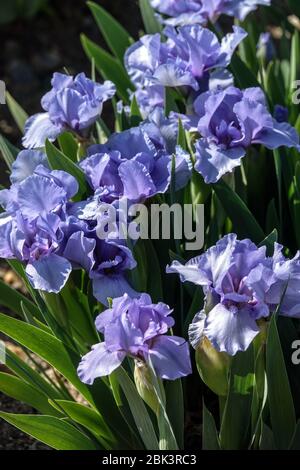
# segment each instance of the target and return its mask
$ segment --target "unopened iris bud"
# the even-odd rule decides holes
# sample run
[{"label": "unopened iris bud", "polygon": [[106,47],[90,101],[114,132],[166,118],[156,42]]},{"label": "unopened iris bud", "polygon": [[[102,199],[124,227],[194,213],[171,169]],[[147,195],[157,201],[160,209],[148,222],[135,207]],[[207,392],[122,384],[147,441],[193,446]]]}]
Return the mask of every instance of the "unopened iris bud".
[{"label": "unopened iris bud", "polygon": [[228,391],[228,378],[231,359],[229,355],[224,352],[220,352],[216,350],[205,336],[200,342],[196,350],[196,363],[198,371],[204,383],[215,393],[220,396],[226,396]]},{"label": "unopened iris bud", "polygon": [[[227,353],[218,351],[214,348],[209,340],[203,333],[205,320],[207,315],[204,310],[198,313],[197,313],[189,329],[189,339],[196,352],[195,358],[198,371],[204,383],[215,393],[220,396],[226,396],[228,389],[228,378],[231,361],[231,357]],[[213,303],[213,296],[209,295],[206,297],[207,303],[207,310]]]},{"label": "unopened iris bud", "polygon": [[266,345],[268,333],[269,321],[267,321],[263,318],[257,321],[257,324],[260,330],[259,334],[255,337],[254,342],[254,343],[258,349],[259,348]]},{"label": "unopened iris bud", "polygon": [[262,33],[259,38],[259,40],[257,46],[257,57],[262,59],[265,61],[270,62],[274,57],[276,53],[274,45],[272,39],[271,34],[267,32],[268,33]]},{"label": "unopened iris bud", "polygon": [[134,377],[136,387],[139,394],[148,406],[152,409],[155,414],[157,414],[159,409],[159,402],[156,394],[154,388],[151,378],[151,372],[149,369],[148,365],[144,362],[140,360],[135,360]]}]

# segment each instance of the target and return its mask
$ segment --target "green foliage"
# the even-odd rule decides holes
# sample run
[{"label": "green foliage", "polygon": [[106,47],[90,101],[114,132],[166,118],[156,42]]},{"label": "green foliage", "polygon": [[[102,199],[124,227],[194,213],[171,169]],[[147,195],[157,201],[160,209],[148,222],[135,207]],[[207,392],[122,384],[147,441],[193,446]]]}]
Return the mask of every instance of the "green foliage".
[{"label": "green foliage", "polygon": [[24,130],[25,123],[28,117],[27,113],[26,113],[11,95],[7,91],[6,95],[6,99],[8,107],[19,129],[23,134]]},{"label": "green foliage", "polygon": [[139,0],[139,5],[146,33],[149,34],[153,34],[161,32],[162,28],[155,16],[154,10],[153,9],[149,1],[150,0]]},{"label": "green foliage", "polygon": [[266,366],[266,371],[268,386],[268,398],[274,442],[277,449],[288,449],[294,435],[296,424],[296,419],[292,395],[283,355],[276,323],[277,316],[273,315],[270,324],[267,343]]},{"label": "green foliage", "polygon": [[103,49],[90,40],[84,35],[82,35],[81,40],[83,47],[86,53],[90,60],[94,60],[96,68],[101,75],[105,79],[110,80],[116,85],[118,96],[126,102],[128,101],[128,89],[132,89],[132,85],[123,66],[122,66],[118,60]]},{"label": "green foliage", "polygon": [[83,433],[67,422],[53,416],[41,415],[25,415],[0,412],[0,416],[8,422],[23,431],[42,442],[58,450],[96,450],[100,447],[96,444]]},{"label": "green foliage", "polygon": [[133,41],[127,32],[112,16],[101,7],[97,4],[93,2],[87,2],[91,10],[99,28],[103,36],[115,57],[123,64],[124,55],[127,49]]},{"label": "green foliage", "polygon": [[[81,357],[103,338],[94,327],[95,316],[105,309],[93,298],[90,280],[81,270],[74,271],[65,286],[58,295],[35,291],[29,283],[22,264],[15,260],[8,260],[10,266],[25,283],[26,295],[0,281],[0,303],[10,314],[0,314],[0,332],[18,344],[29,360],[22,359],[7,347],[6,365],[10,373],[0,372],[0,392],[33,407],[40,414],[18,415],[0,412],[0,417],[55,449],[70,450],[175,450],[184,448],[185,409],[190,406],[190,381],[163,381],[157,377],[150,360],[148,366],[150,386],[146,391],[135,380],[134,363],[131,357],[109,376],[99,379],[91,386],[81,383],[76,372]],[[280,306],[270,319],[259,321],[260,332],[246,352],[240,352],[228,361],[227,355],[206,357],[197,350],[196,359],[202,382],[194,370],[193,384],[198,394],[199,414],[202,413],[202,448],[209,450],[256,449],[300,449],[300,372],[291,362],[291,344],[299,338],[299,319],[279,318]],[[174,180],[175,156],[172,163],[170,192],[156,195],[155,202],[192,204],[194,224],[196,204],[205,204],[205,250],[227,233],[234,232],[241,238],[249,238],[259,246],[266,246],[268,256],[272,256],[277,241],[291,257],[300,247],[300,153],[294,149],[280,149],[272,151],[257,145],[244,157],[242,166],[211,186],[193,169],[191,180],[184,190],[176,191]],[[96,2],[86,2],[108,47],[104,49],[82,34],[81,40],[84,51],[92,63],[92,78],[97,80],[96,71],[105,79],[116,83],[117,97],[113,100],[115,127],[108,128],[100,116],[88,137],[66,131],[53,143],[46,141],[45,150],[51,169],[67,171],[77,179],[79,189],[72,201],[80,201],[92,195],[85,176],[77,162],[86,155],[87,146],[96,143],[104,143],[111,133],[139,125],[143,118],[136,97],[129,99],[134,88],[123,65],[124,52],[134,41],[126,29]],[[242,88],[259,86],[265,92],[270,111],[278,104],[288,107],[290,123],[300,132],[299,106],[293,102],[294,82],[300,78],[300,35],[279,6],[262,10],[259,23],[250,15],[241,25],[250,33],[232,59],[230,67],[236,86]],[[162,241],[141,240],[130,246],[138,266],[128,274],[129,281],[137,291],[150,293],[153,302],[168,302],[173,309],[176,325],[174,332],[188,338],[188,328],[196,313],[203,309],[204,295],[200,287],[187,283],[181,285],[174,277],[165,275],[165,266],[173,260],[184,262],[200,253],[186,252],[181,240]],[[280,24],[284,36],[272,60],[258,60],[256,45],[260,34],[270,24]],[[0,2],[0,23],[11,21],[18,15],[29,18],[46,3],[42,0]],[[165,114],[172,112],[191,113],[191,103],[187,103],[181,90],[167,87],[165,93]],[[148,0],[138,0],[146,34],[162,33],[162,28]],[[186,132],[183,119],[179,119],[177,144],[190,155],[191,163],[195,163],[194,144],[199,134]],[[7,92],[7,104],[18,129],[23,133],[27,114],[11,95]],[[0,151],[9,171],[19,151],[4,137],[0,135]],[[300,16],[298,0],[288,0],[289,12]],[[117,102],[120,98],[126,106],[120,114],[117,110]]]}]

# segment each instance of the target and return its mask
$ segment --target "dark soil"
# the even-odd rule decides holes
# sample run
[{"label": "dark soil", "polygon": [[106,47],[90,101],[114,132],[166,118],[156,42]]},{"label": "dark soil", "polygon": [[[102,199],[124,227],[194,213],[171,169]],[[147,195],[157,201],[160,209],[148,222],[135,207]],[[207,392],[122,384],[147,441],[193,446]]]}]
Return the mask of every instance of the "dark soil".
[{"label": "dark soil", "polygon": [[[0,450],[45,450],[50,449],[45,445],[38,442],[34,439],[15,428],[2,420],[0,424]],[[6,412],[18,413],[25,414],[33,413],[34,410],[26,405],[11,399],[0,392],[0,410]]]}]

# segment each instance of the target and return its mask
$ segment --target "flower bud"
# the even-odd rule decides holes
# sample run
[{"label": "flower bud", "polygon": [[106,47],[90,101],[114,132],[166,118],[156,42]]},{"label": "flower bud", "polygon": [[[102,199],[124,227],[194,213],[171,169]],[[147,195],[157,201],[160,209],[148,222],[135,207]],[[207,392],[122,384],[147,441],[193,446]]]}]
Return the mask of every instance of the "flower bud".
[{"label": "flower bud", "polygon": [[228,391],[228,377],[231,360],[230,356],[224,352],[219,352],[214,348],[209,340],[205,337],[203,337],[196,348],[196,362],[199,374],[206,385],[215,393],[220,396],[226,396]]},{"label": "flower bud", "polygon": [[269,326],[269,322],[262,318],[257,321],[260,331],[258,335],[256,336],[255,341],[261,346],[266,345],[268,333]]},{"label": "flower bud", "polygon": [[269,62],[274,59],[275,55],[276,57],[276,52],[272,38],[270,33],[266,32],[268,33],[262,33],[259,38],[259,40],[257,46],[257,57],[263,60],[264,61]]},{"label": "flower bud", "polygon": [[134,377],[136,387],[139,394],[148,406],[152,409],[155,414],[157,414],[159,409],[159,403],[152,382],[151,377],[151,373],[147,364],[140,360],[135,360]]}]

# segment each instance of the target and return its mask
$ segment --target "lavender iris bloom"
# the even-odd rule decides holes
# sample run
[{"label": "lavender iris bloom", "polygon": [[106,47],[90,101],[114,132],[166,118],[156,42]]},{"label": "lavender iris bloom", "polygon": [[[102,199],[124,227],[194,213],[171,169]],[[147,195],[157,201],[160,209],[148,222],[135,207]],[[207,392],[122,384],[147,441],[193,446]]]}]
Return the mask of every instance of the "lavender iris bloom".
[{"label": "lavender iris bloom", "polygon": [[136,96],[139,103],[145,111],[156,104],[160,105],[164,99],[164,87],[178,87],[186,94],[206,91],[209,87],[209,80],[219,77],[219,86],[223,79],[228,85],[228,74],[225,78],[220,72],[229,65],[233,53],[241,41],[246,37],[247,33],[241,28],[234,26],[234,32],[225,36],[220,43],[214,33],[199,25],[181,27],[177,30],[170,26],[165,28],[164,34],[167,38],[167,42],[163,42],[160,34],[148,35],[144,36],[136,43],[129,47],[125,55],[125,66],[132,81],[138,90]]},{"label": "lavender iris bloom", "polygon": [[[90,156],[80,163],[90,185],[95,192],[89,200],[74,204],[70,212],[76,217],[87,222],[89,226],[89,232],[84,237],[95,241],[91,253],[92,263],[88,271],[93,283],[94,296],[103,304],[107,304],[107,298],[122,296],[125,292],[133,296],[137,295],[126,279],[126,271],[133,269],[136,265],[133,255],[120,236],[120,227],[116,226],[116,233],[101,241],[96,235],[96,223],[103,203],[110,204],[117,210],[120,201],[126,198],[129,203],[141,202],[160,192],[164,193],[170,185],[172,170],[172,154],[175,153],[175,187],[179,189],[185,186],[191,174],[191,164],[189,156],[181,148],[176,146],[178,124],[171,123],[158,113],[151,121],[147,121],[140,126],[120,133],[113,134],[104,145],[94,145],[87,150]],[[66,257],[76,264],[82,264],[84,254],[79,250],[74,249],[75,245],[73,239],[67,245],[65,252]],[[125,218],[121,213],[121,222],[127,224],[127,213]]]},{"label": "lavender iris bloom", "polygon": [[196,23],[205,24],[209,21],[215,22],[221,14],[224,14],[236,17],[241,20],[244,20],[249,13],[255,10],[260,5],[268,6],[271,4],[271,0],[151,0],[151,4],[158,12],[171,18],[164,20],[165,24],[179,25]]},{"label": "lavender iris bloom", "polygon": [[234,32],[225,36],[220,43],[217,37],[209,30],[198,25],[179,27],[178,30],[170,26],[164,29],[164,34],[167,38],[167,42],[162,42],[160,34],[148,35],[144,36],[136,43],[129,47],[125,55],[125,65],[130,76],[137,88],[142,88],[146,86],[159,85],[171,87],[189,86],[195,90],[199,90],[201,80],[206,79],[207,72],[217,68],[226,68],[229,64],[234,51],[247,34],[242,28],[234,27]]},{"label": "lavender iris bloom", "polygon": [[[103,193],[99,188],[95,194],[86,201],[75,203],[69,208],[69,214],[82,223],[84,228],[76,233],[72,232],[72,236],[68,238],[63,254],[67,259],[71,261],[74,267],[83,267],[92,281],[93,293],[96,298],[104,305],[108,305],[108,298],[115,298],[127,293],[133,297],[139,295],[131,286],[126,276],[127,272],[135,268],[136,263],[131,250],[126,243],[126,237],[122,237],[122,228],[128,225],[127,216],[122,207],[119,208],[119,201],[109,204],[103,202]],[[99,225],[104,228],[100,236],[98,230]],[[113,216],[111,221],[109,211],[113,209]]]},{"label": "lavender iris bloom", "polygon": [[131,286],[126,278],[126,271],[130,270],[136,267],[136,262],[131,251],[121,239],[110,239],[100,240],[97,236],[95,229],[89,227],[88,231],[78,231],[68,238],[63,254],[71,262],[73,266],[83,267],[87,272],[92,281],[93,289],[93,293],[96,299],[104,305],[108,305],[108,298],[114,298],[127,293],[134,297],[138,295]]},{"label": "lavender iris bloom", "polygon": [[91,351],[83,357],[78,369],[79,378],[85,383],[92,384],[97,377],[107,376],[121,365],[127,355],[140,361],[147,362],[150,358],[158,376],[164,379],[174,380],[187,375],[191,373],[191,367],[188,344],[183,338],[165,335],[170,327],[174,326],[174,319],[169,316],[172,312],[166,304],[161,303],[153,304],[149,295],[143,294],[137,299],[132,299],[126,293],[124,296],[113,300],[112,307],[99,315],[96,320],[96,327],[104,336],[104,342],[94,345]]},{"label": "lavender iris bloom", "polygon": [[268,111],[265,97],[260,88],[250,88],[242,91],[234,87],[230,87],[223,91],[208,92],[204,93],[195,101],[194,106],[197,118],[193,117],[193,122],[199,118],[197,129],[202,137],[195,143],[196,153],[196,161],[195,168],[203,177],[206,183],[213,183],[217,181],[225,174],[232,171],[236,167],[240,165],[241,158],[245,156],[247,149],[254,144],[261,144],[270,149],[275,149],[282,146],[299,148],[299,136],[296,130],[286,122],[277,122]]},{"label": "lavender iris bloom", "polygon": [[65,130],[70,130],[80,134],[85,129],[91,126],[102,112],[103,103],[112,97],[115,93],[115,87],[112,82],[108,81],[101,85],[87,78],[83,72],[74,77],[58,73],[55,73],[51,83],[53,88],[42,98],[41,104],[45,112],[33,115],[27,121],[25,127],[25,134],[23,140],[24,147],[29,148],[38,148],[44,146],[46,139],[53,141]]},{"label": "lavender iris bloom", "polygon": [[59,292],[65,284],[72,269],[81,268],[87,272],[92,280],[95,297],[105,305],[108,297],[117,297],[127,292],[133,296],[137,294],[131,287],[125,277],[125,271],[135,268],[136,264],[130,249],[122,241],[116,238],[101,240],[97,237],[94,218],[90,217],[92,201],[88,200],[80,203],[71,203],[70,199],[78,192],[78,183],[74,177],[63,171],[51,171],[42,152],[26,150],[20,153],[13,165],[11,179],[13,183],[10,189],[0,191],[0,202],[5,211],[0,218],[0,256],[6,258],[15,258],[26,264],[26,273],[33,287],[48,292]]},{"label": "lavender iris bloom", "polygon": [[195,349],[203,338],[207,337],[215,349],[234,355],[239,351],[245,351],[260,330],[257,321],[268,317],[282,299],[286,287],[288,285],[279,314],[300,318],[300,252],[291,260],[286,259],[282,253],[282,246],[275,244],[274,257],[267,258],[265,246],[258,248],[249,240],[238,241],[236,234],[228,234],[202,255],[192,259],[184,265],[176,261],[166,270],[170,273],[178,273],[182,282],[189,281],[201,287],[206,297],[204,310],[198,313],[190,327],[190,340]]},{"label": "lavender iris bloom", "polygon": [[[61,253],[61,249],[64,243],[67,220],[66,206],[69,199],[78,192],[78,183],[72,176],[62,171],[51,171],[39,162],[44,160],[44,155],[39,152],[32,156],[32,151],[25,151],[20,153],[13,167],[12,178],[14,182],[9,190],[1,190],[0,195],[0,203],[6,212],[1,214],[0,225],[0,256],[9,259],[18,259],[26,265],[26,273],[33,287],[50,292],[59,292],[65,284],[72,269],[71,264]],[[28,164],[28,157],[32,158],[31,169]]]},{"label": "lavender iris bloom", "polygon": [[[172,156],[166,148],[170,143],[170,139],[165,138],[162,134],[163,128],[153,123],[147,123],[139,127],[132,128],[121,133],[113,134],[104,145],[93,145],[88,151],[89,157],[82,161],[80,165],[87,177],[89,184],[94,190],[98,190],[98,194],[102,193],[102,200],[106,202],[112,202],[122,197],[126,198],[132,202],[140,202],[157,194],[166,192],[170,184],[172,169]],[[175,160],[176,186],[178,190],[186,184],[190,176],[191,168],[189,156],[174,144],[172,150],[176,153]],[[175,134],[172,130],[173,141]]]}]

